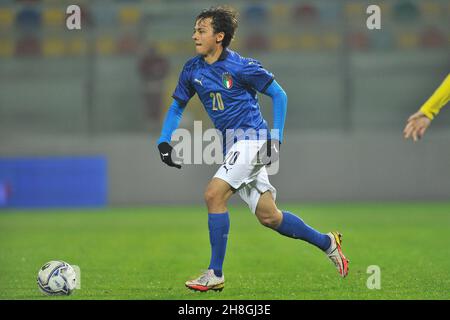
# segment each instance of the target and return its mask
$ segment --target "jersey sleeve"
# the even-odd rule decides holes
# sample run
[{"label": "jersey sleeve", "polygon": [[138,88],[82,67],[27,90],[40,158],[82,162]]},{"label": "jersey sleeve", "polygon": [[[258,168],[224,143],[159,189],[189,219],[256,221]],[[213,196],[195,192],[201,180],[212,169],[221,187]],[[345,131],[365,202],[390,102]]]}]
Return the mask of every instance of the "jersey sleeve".
[{"label": "jersey sleeve", "polygon": [[195,93],[195,90],[190,80],[190,72],[189,68],[185,65],[182,70],[179,77],[178,83],[172,95],[172,99],[173,98],[182,105],[185,106]]},{"label": "jersey sleeve", "polygon": [[255,60],[248,60],[243,68],[241,76],[243,83],[262,93],[264,93],[266,89],[270,86],[274,79],[274,75],[268,71],[263,67],[259,61]]},{"label": "jersey sleeve", "polygon": [[447,104],[450,99],[450,75],[449,73],[443,82],[436,90],[430,98],[424,103],[420,109],[421,112],[425,114],[428,118],[432,120],[439,112],[442,107]]}]

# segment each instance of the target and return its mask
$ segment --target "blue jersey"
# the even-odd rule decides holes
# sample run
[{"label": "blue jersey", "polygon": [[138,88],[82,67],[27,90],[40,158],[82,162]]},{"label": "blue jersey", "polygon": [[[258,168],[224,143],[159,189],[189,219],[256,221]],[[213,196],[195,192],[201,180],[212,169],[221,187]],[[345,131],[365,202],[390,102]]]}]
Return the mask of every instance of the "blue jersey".
[{"label": "blue jersey", "polygon": [[249,129],[258,130],[265,129],[269,137],[267,122],[263,119],[258,102],[257,91],[264,93],[274,79],[274,75],[263,68],[259,61],[243,57],[231,50],[225,49],[217,61],[212,64],[205,62],[203,56],[197,56],[189,60],[184,66],[179,78],[178,84],[172,96],[176,100],[184,106],[196,92],[214,125],[225,138],[227,129],[241,129],[245,131]]}]

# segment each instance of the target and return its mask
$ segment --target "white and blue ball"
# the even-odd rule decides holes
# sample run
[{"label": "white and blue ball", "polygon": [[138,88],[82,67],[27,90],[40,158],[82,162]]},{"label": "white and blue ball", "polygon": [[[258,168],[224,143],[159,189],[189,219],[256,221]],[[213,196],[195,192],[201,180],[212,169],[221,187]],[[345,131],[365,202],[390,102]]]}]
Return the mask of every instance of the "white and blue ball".
[{"label": "white and blue ball", "polygon": [[38,273],[37,281],[40,291],[47,295],[70,295],[75,288],[77,282],[76,277],[76,273],[72,266],[67,263],[63,261],[50,261],[42,266]]}]

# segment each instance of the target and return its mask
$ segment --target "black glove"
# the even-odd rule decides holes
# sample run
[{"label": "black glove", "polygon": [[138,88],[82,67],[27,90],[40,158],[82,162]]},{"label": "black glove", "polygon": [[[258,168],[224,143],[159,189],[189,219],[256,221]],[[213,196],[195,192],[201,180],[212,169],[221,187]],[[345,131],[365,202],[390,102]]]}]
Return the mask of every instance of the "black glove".
[{"label": "black glove", "polygon": [[258,152],[259,162],[265,165],[269,165],[278,161],[279,160],[279,156],[280,148],[281,144],[279,140],[273,139],[268,139]]},{"label": "black glove", "polygon": [[173,148],[170,144],[166,142],[163,142],[158,145],[158,149],[160,154],[161,160],[169,166],[171,167],[175,167],[179,169],[181,169],[181,165],[177,164],[172,161],[172,152]]}]

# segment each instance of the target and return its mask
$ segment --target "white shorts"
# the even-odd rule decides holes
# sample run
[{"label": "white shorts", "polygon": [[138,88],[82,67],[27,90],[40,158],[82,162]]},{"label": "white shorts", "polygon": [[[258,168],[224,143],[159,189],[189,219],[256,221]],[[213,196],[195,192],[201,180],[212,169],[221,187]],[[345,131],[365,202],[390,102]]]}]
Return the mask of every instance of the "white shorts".
[{"label": "white shorts", "polygon": [[225,157],[224,164],[219,168],[214,177],[222,179],[232,186],[233,189],[237,190],[240,196],[248,205],[251,210],[254,214],[261,194],[267,191],[271,192],[275,201],[276,197],[276,189],[270,184],[266,167],[256,162],[257,153],[265,141],[251,140],[238,140],[231,148]]}]

